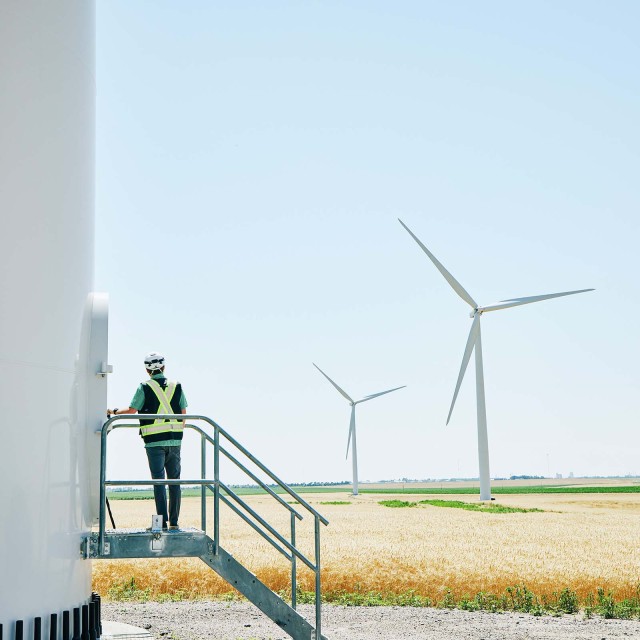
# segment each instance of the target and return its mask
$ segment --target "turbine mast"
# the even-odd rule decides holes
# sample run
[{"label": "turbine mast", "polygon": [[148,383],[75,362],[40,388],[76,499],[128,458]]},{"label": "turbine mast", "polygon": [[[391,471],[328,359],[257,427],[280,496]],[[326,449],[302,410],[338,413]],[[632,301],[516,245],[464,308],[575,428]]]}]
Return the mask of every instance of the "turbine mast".
[{"label": "turbine mast", "polygon": [[357,453],[356,430],[355,415],[356,407],[353,403],[351,413],[351,427],[352,451],[352,474],[353,478],[352,483],[352,492],[354,496],[358,496],[358,474]]},{"label": "turbine mast", "polygon": [[486,501],[491,500],[490,471],[487,422],[484,381],[483,365],[480,323],[478,321],[477,330],[477,335],[475,343],[476,385],[477,413],[477,427],[479,468],[480,488],[480,501]]}]

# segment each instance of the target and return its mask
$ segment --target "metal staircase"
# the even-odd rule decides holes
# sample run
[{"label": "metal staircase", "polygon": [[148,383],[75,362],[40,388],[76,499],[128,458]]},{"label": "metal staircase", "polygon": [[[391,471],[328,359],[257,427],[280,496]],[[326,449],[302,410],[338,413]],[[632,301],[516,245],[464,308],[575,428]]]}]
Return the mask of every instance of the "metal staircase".
[{"label": "metal staircase", "polygon": [[[328,521],[209,417],[196,415],[156,415],[157,419],[185,419],[185,430],[192,430],[199,434],[201,441],[201,478],[174,480],[106,480],[107,435],[117,428],[139,428],[139,424],[124,424],[123,420],[136,419],[131,415],[112,416],[103,426],[101,432],[100,485],[100,503],[98,529],[84,541],[82,552],[85,557],[96,559],[199,557],[221,577],[241,593],[295,640],[321,640],[321,630],[320,537],[320,525],[328,525]],[[201,529],[183,528],[176,530],[153,531],[142,529],[106,529],[106,486],[159,485],[163,484],[201,486]],[[289,561],[291,566],[291,604],[287,603],[220,546],[220,503],[227,506]],[[221,457],[229,461],[290,513],[290,530],[288,539],[254,510],[249,504],[220,479]],[[297,569],[298,560],[315,573],[315,626],[296,612]],[[277,488],[290,496],[314,519],[314,559],[307,558],[296,545],[296,521],[304,519],[302,513],[291,505],[277,492]],[[213,531],[211,536],[207,534],[207,497],[213,495]],[[206,478],[207,449],[213,447],[213,479]],[[251,470],[250,465],[265,474],[271,482],[267,483]],[[212,434],[190,422],[203,422]]]}]

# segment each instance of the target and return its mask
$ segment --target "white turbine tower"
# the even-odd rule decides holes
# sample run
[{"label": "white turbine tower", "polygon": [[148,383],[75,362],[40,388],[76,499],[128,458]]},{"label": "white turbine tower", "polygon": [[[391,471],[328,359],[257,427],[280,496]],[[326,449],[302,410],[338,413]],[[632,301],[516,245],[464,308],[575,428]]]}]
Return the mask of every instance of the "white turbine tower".
[{"label": "white turbine tower", "polygon": [[483,313],[532,303],[553,298],[571,295],[595,290],[587,289],[510,299],[486,306],[479,306],[471,296],[400,219],[400,223],[413,238],[434,264],[454,290],[473,309],[469,316],[473,319],[453,397],[446,423],[448,425],[468,363],[475,347],[477,415],[478,445],[480,485],[480,500],[491,500],[488,442],[481,340],[480,319]]},{"label": "white turbine tower", "polygon": [[362,399],[355,401],[326,374],[314,363],[313,365],[335,388],[349,403],[351,407],[351,413],[346,458],[348,458],[349,448],[352,441],[352,458],[353,480],[353,495],[358,496],[358,480],[357,457],[356,430],[355,411],[356,405],[406,387],[405,385],[377,393],[366,396]]}]

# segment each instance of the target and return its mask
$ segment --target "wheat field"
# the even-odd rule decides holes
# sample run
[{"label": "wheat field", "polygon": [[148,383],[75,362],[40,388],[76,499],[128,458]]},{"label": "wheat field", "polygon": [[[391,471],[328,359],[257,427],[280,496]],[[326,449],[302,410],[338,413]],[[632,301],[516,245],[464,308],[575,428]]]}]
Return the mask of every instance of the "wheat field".
[{"label": "wheat field", "polygon": [[[378,503],[393,496],[361,495],[354,499],[347,491],[341,493],[304,495],[307,500],[330,521],[329,527],[322,527],[322,588],[324,595],[345,591],[403,593],[410,590],[437,603],[448,589],[459,597],[481,592],[499,594],[508,587],[521,584],[543,598],[568,587],[583,599],[600,587],[612,591],[620,598],[636,596],[640,577],[640,494],[544,494],[499,496],[499,502],[508,506],[543,509],[543,513],[479,513],[456,509],[425,506],[392,509]],[[198,559],[127,560],[95,561],[93,571],[94,589],[107,596],[114,587],[134,579],[136,587],[154,598],[165,595],[189,598],[222,596],[233,590]],[[220,545],[249,568],[274,591],[290,589],[289,562],[226,508],[221,514]],[[147,526],[154,511],[152,500],[111,501],[118,527]],[[267,496],[245,496],[246,501],[288,538],[289,515]],[[199,527],[200,499],[184,497],[180,525]],[[298,526],[297,537],[301,549],[313,560],[313,524],[309,516]],[[298,585],[306,590],[313,590],[313,575],[299,564]],[[419,501],[427,496],[401,495],[401,499]],[[478,501],[474,496],[452,496],[455,500]],[[330,501],[343,501],[351,504],[321,504]]]}]

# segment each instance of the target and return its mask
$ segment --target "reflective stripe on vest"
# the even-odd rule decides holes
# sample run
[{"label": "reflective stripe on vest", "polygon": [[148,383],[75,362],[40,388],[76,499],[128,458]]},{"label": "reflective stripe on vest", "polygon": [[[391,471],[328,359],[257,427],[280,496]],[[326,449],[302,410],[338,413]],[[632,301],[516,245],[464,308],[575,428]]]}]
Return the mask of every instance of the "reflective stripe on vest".
[{"label": "reflective stripe on vest", "polygon": [[[146,383],[156,396],[159,402],[158,414],[173,414],[173,410],[171,406],[171,401],[175,392],[177,384],[176,382],[168,382],[165,391],[156,380],[151,379]],[[152,424],[141,427],[141,434],[143,437],[148,435],[166,432],[182,432],[184,428],[183,422],[163,419],[156,419]]]}]

